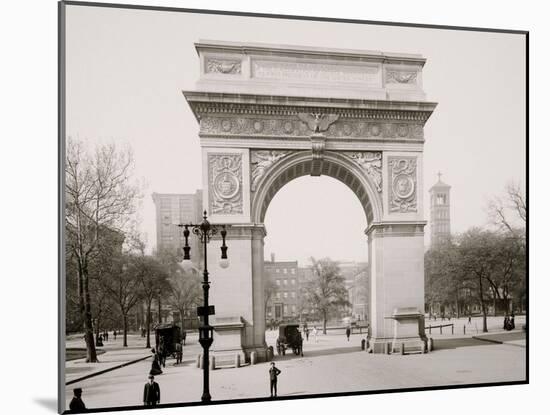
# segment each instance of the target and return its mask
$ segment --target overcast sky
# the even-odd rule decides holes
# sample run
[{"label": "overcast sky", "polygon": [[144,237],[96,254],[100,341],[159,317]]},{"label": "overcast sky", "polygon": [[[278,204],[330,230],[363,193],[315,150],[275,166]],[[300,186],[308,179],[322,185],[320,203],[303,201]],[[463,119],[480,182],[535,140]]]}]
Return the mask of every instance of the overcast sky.
[{"label": "overcast sky", "polygon": [[[192,193],[202,186],[200,149],[197,123],[180,91],[192,89],[199,76],[199,62],[193,43],[201,39],[289,44],[309,46],[374,50],[421,54],[428,59],[423,71],[423,84],[429,100],[440,103],[425,126],[424,171],[424,189],[425,218],[429,218],[428,189],[437,179],[437,171],[444,173],[442,179],[451,186],[451,225],[453,232],[461,232],[471,226],[487,224],[486,203],[491,196],[500,194],[509,180],[525,183],[525,57],[524,36],[476,32],[253,18],[71,6],[67,7],[67,134],[87,140],[130,144],[134,150],[137,177],[147,182],[141,215],[141,225],[151,247],[155,241],[155,220],[151,192]],[[267,211],[266,257],[273,251],[279,259],[297,259],[303,262],[310,256],[349,260],[365,260],[367,256],[364,213],[355,195],[343,184],[329,177],[316,178],[307,176],[289,183],[276,195]],[[429,244],[429,230],[427,226],[425,244]]]}]

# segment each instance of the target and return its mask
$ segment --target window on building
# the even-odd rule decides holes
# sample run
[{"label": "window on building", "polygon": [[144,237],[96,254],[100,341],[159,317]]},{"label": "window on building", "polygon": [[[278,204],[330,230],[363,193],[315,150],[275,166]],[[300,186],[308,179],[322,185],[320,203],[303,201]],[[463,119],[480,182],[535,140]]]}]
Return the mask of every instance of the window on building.
[{"label": "window on building", "polygon": [[279,295],[282,293],[278,292],[276,294],[276,298],[279,299],[280,299],[281,296]]},{"label": "window on building", "polygon": [[294,285],[296,284],[296,280],[295,279],[291,279],[291,284]]},{"label": "window on building", "polygon": [[437,197],[437,204],[440,205],[445,205],[446,203],[446,195],[444,194],[438,194]]},{"label": "window on building", "polygon": [[297,313],[296,312],[296,306],[294,305],[292,305],[291,308],[293,314]]},{"label": "window on building", "polygon": [[278,278],[276,281],[276,285],[279,286],[280,286],[280,281]]},{"label": "window on building", "polygon": [[291,268],[291,274],[295,274],[296,269],[295,271],[294,267],[292,270]]},{"label": "window on building", "polygon": [[284,298],[287,298],[288,297],[288,293],[286,292],[284,292],[283,295]]},{"label": "window on building", "polygon": [[279,273],[279,269],[277,267],[275,270],[276,273]]},{"label": "window on building", "polygon": [[288,307],[289,306],[285,305],[283,307],[283,312],[285,315],[288,314]]},{"label": "window on building", "polygon": [[291,292],[291,296],[292,298],[296,298],[296,292]]},{"label": "window on building", "polygon": [[286,274],[287,274],[287,269],[285,268],[283,268],[283,273]]},{"label": "window on building", "polygon": [[286,279],[284,279],[283,282],[284,285],[287,285],[288,284],[288,280]]}]

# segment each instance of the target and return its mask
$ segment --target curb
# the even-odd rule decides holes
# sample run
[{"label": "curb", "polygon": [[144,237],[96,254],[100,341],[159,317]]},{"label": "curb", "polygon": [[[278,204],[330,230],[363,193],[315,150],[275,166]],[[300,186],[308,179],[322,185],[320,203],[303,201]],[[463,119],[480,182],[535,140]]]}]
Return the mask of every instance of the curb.
[{"label": "curb", "polygon": [[490,339],[482,337],[474,336],[472,336],[472,339],[474,339],[491,343],[498,344],[503,344],[504,342],[497,340]]},{"label": "curb", "polygon": [[127,362],[108,368],[102,370],[97,372],[92,373],[76,379],[71,380],[65,383],[66,386],[85,380],[94,377],[114,370],[119,369],[132,364],[142,361],[151,357],[150,355],[144,357]]}]

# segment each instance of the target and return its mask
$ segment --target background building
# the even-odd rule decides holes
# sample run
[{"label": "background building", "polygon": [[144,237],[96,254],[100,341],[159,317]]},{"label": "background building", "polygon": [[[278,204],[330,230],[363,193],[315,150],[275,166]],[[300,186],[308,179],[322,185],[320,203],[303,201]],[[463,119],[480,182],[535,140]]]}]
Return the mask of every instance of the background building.
[{"label": "background building", "polygon": [[299,305],[300,289],[303,279],[297,261],[275,261],[275,255],[271,253],[271,261],[264,261],[264,274],[270,288],[267,293],[269,298],[266,304],[266,319],[268,322],[272,320],[278,321],[291,320],[298,320],[300,312]]},{"label": "background building", "polygon": [[[180,251],[184,244],[182,229],[175,225],[179,224],[192,223],[200,223],[202,220],[202,190],[198,190],[193,194],[167,194],[153,193],[152,196],[156,210],[156,248],[158,251],[167,249]],[[189,237],[189,244],[191,248],[191,260],[196,265],[201,264],[202,252],[199,248],[200,241],[194,236]]]},{"label": "background building", "polygon": [[430,197],[430,224],[431,244],[432,246],[450,238],[451,234],[450,219],[450,186],[441,181],[441,173],[438,173],[438,182],[429,189]]}]

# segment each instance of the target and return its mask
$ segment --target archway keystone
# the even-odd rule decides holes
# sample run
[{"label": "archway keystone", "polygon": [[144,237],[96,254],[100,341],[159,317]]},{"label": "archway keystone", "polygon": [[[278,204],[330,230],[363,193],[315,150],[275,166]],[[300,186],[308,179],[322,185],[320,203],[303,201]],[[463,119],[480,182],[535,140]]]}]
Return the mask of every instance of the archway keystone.
[{"label": "archway keystone", "polygon": [[[280,188],[296,177],[328,175],[346,184],[355,194],[363,207],[368,225],[365,231],[368,243],[370,288],[369,303],[370,340],[375,352],[385,350],[385,344],[393,338],[393,322],[389,319],[396,308],[411,308],[424,312],[423,229],[425,225],[422,200],[423,190],[422,155],[424,143],[424,126],[437,104],[427,101],[422,86],[422,69],[426,61],[421,55],[209,41],[196,42],[201,71],[195,90],[183,92],[200,125],[199,134],[203,159],[203,202],[213,222],[233,224],[228,232],[231,266],[222,270],[215,262],[215,256],[209,255],[212,278],[211,296],[216,308],[216,323],[221,327],[235,327],[230,348],[238,347],[247,358],[255,350],[260,358],[266,358],[263,269],[264,217],[270,202]],[[215,337],[214,350],[224,350],[224,335]]]}]

